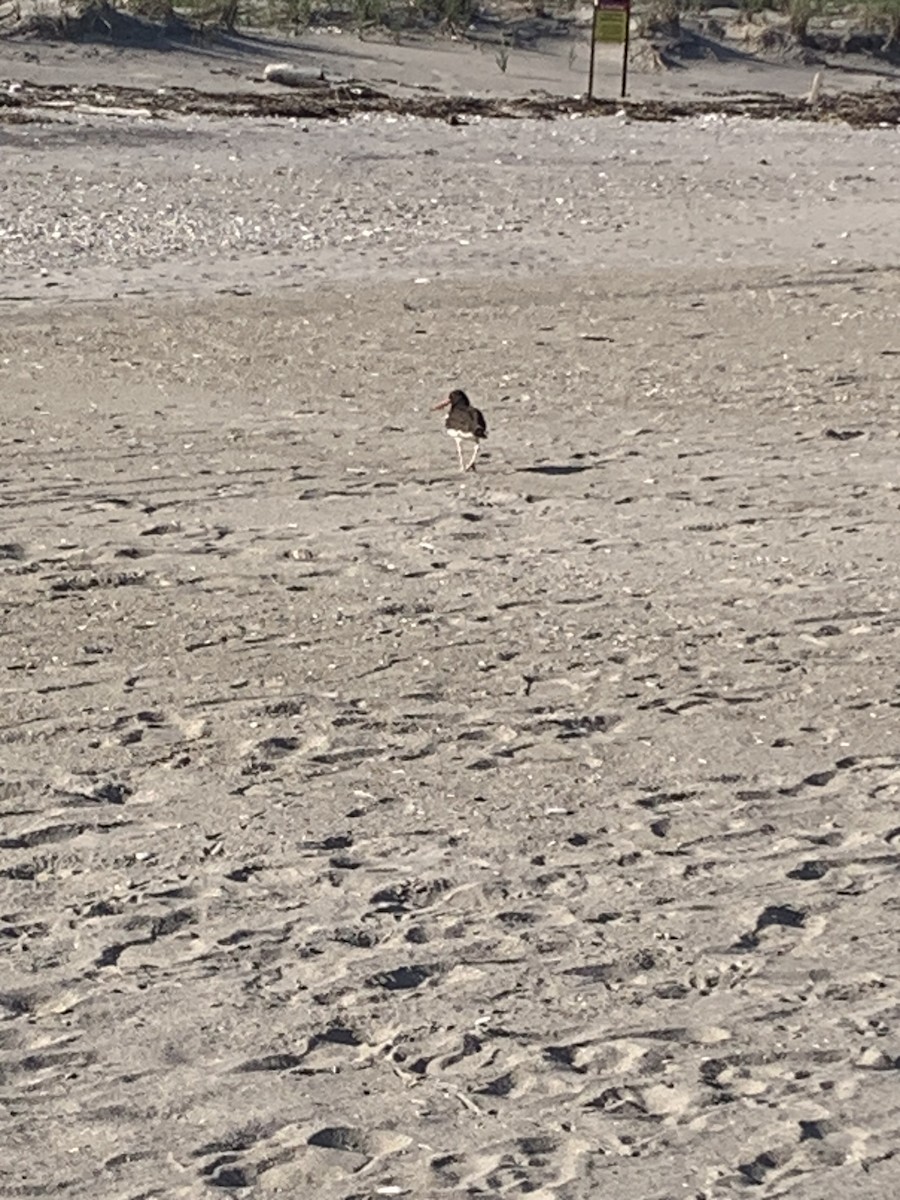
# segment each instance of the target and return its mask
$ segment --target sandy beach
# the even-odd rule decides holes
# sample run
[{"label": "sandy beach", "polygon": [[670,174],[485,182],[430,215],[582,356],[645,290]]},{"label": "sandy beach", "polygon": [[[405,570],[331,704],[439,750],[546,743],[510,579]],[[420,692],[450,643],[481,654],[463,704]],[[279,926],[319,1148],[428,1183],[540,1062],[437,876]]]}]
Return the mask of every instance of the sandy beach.
[{"label": "sandy beach", "polygon": [[[0,1045],[4,1196],[179,1200],[230,1191],[246,1197],[425,1198],[892,1200],[900,1182],[900,901],[900,567],[900,269],[898,129],[707,116],[658,124],[620,116],[450,124],[380,114],[327,122],[41,111],[0,127],[0,666]],[[485,411],[490,433],[476,473],[462,475],[434,404],[459,385]]]}]

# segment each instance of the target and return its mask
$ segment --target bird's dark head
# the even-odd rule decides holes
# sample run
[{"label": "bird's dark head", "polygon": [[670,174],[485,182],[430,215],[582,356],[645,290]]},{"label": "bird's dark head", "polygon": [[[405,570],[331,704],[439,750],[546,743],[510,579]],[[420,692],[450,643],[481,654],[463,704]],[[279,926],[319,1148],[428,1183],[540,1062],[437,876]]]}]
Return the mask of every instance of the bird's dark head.
[{"label": "bird's dark head", "polygon": [[434,407],[433,412],[449,406],[452,409],[461,407],[465,408],[470,406],[470,402],[465,392],[459,389],[454,389],[445,400]]}]

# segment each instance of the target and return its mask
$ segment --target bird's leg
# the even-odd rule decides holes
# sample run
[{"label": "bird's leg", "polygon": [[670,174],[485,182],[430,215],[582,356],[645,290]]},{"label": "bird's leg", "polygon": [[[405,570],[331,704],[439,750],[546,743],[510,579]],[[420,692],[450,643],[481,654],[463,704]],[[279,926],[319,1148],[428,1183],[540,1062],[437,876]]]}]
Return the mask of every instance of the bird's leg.
[{"label": "bird's leg", "polygon": [[467,470],[475,471],[475,462],[479,452],[480,444],[476,438],[473,454],[466,469]]},{"label": "bird's leg", "polygon": [[456,438],[456,446],[458,453],[459,462],[460,470],[463,471],[465,470],[464,462],[463,453],[460,440]]}]

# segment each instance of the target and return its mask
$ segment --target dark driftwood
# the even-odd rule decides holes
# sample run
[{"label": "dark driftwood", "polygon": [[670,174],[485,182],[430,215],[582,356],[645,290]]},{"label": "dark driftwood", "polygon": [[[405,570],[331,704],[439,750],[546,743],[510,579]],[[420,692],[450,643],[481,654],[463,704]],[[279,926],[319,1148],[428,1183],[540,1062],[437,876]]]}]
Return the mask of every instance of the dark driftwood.
[{"label": "dark driftwood", "polygon": [[871,92],[821,95],[812,107],[804,97],[764,94],[685,100],[616,101],[596,100],[589,104],[582,98],[543,96],[511,98],[424,95],[405,97],[392,96],[361,83],[349,82],[311,91],[269,94],[238,92],[208,93],[188,88],[171,88],[160,91],[120,86],[22,85],[11,94],[0,90],[0,123],[32,119],[30,110],[47,106],[62,108],[86,105],[94,108],[141,109],[159,117],[169,113],[319,119],[344,117],[361,112],[381,112],[460,122],[474,116],[485,118],[552,118],[580,112],[589,115],[606,115],[623,110],[633,119],[663,121],[712,113],[750,117],[792,119],[817,122],[843,122],[856,127],[900,124],[900,89]]}]

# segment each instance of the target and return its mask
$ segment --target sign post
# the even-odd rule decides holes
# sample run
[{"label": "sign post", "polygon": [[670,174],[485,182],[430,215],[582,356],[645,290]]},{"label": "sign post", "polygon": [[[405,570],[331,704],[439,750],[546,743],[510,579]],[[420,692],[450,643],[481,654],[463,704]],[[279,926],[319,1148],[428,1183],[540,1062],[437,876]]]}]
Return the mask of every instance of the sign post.
[{"label": "sign post", "polygon": [[630,0],[594,0],[594,7],[589,65],[588,96],[590,102],[593,98],[595,51],[597,43],[623,45],[621,80],[621,98],[625,98],[627,86],[627,69],[629,42],[630,10]]}]

